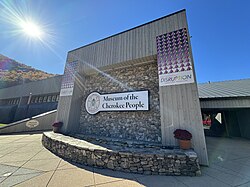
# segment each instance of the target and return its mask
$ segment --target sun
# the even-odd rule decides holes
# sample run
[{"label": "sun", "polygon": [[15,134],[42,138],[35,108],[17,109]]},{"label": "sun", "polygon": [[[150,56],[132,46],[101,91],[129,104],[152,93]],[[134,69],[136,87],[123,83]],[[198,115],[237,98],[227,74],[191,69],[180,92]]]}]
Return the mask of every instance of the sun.
[{"label": "sun", "polygon": [[28,21],[29,22],[24,21],[23,20],[20,24],[21,27],[23,32],[30,37],[41,39],[41,38],[43,34],[43,32],[41,28],[36,24],[32,22]]}]

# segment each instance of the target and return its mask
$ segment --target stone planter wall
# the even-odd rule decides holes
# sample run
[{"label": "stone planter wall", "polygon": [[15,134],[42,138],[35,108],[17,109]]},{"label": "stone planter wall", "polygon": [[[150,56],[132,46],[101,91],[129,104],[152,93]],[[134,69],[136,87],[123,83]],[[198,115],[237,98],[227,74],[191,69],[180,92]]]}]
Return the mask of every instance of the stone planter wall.
[{"label": "stone planter wall", "polygon": [[42,142],[44,146],[52,152],[61,157],[68,160],[82,164],[102,168],[106,168],[119,171],[129,172],[142,174],[165,175],[173,175],[196,176],[201,174],[197,156],[195,152],[191,150],[187,151],[177,150],[168,150],[153,148],[155,149],[143,149],[143,148],[120,150],[120,151],[108,149],[102,146],[96,145],[83,140],[78,139],[52,132],[45,132],[43,135]]}]

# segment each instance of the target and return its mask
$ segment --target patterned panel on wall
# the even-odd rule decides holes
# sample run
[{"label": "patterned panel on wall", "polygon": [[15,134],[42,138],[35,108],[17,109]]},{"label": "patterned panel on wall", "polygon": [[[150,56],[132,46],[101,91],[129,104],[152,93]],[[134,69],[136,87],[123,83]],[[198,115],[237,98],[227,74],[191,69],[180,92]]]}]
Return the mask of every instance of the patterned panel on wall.
[{"label": "patterned panel on wall", "polygon": [[193,83],[194,81],[191,59],[190,50],[190,46],[188,41],[187,28],[183,28],[178,30],[158,36],[156,37],[157,49],[158,75],[159,73],[159,85],[162,86],[182,84],[189,83]]},{"label": "patterned panel on wall", "polygon": [[62,80],[60,96],[67,96],[72,95],[73,91],[74,85],[75,76],[77,71],[78,65],[78,61],[74,61],[72,62],[67,62],[65,67],[64,74],[62,78]]}]

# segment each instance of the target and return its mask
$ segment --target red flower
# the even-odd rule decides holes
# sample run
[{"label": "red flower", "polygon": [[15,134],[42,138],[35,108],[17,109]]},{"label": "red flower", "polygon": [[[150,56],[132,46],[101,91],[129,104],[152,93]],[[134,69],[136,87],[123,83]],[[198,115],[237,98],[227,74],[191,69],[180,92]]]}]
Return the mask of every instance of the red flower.
[{"label": "red flower", "polygon": [[191,140],[192,139],[192,135],[189,131],[180,129],[176,129],[173,134],[175,135],[173,136],[177,139],[184,140]]},{"label": "red flower", "polygon": [[63,123],[64,122],[54,122],[52,126],[55,127],[62,127]]}]

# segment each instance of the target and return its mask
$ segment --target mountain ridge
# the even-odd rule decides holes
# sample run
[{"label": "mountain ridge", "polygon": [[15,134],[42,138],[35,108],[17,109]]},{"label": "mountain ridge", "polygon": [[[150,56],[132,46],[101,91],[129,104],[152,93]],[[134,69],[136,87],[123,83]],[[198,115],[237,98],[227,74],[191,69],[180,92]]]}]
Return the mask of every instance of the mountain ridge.
[{"label": "mountain ridge", "polygon": [[51,77],[56,76],[56,74],[53,74],[42,71],[26,65],[22,63],[15,61],[15,60],[1,54],[0,55],[0,88],[4,88],[21,84],[34,81],[45,79]]}]

